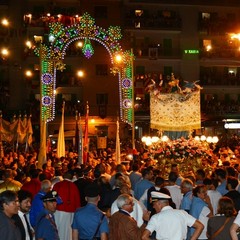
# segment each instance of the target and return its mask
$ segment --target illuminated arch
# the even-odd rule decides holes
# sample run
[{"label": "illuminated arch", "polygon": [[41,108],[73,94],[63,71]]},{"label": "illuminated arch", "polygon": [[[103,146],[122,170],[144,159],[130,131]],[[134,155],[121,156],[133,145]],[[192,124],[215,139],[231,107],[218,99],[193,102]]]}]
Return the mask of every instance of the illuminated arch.
[{"label": "illuminated arch", "polygon": [[[40,57],[41,67],[41,119],[48,122],[53,120],[55,117],[55,98],[56,76],[56,70],[64,71],[65,67],[63,60],[66,54],[66,50],[71,43],[79,39],[84,39],[84,44],[82,50],[86,58],[90,58],[94,54],[94,50],[91,44],[91,40],[97,41],[105,47],[109,54],[112,65],[111,72],[114,74],[118,74],[119,78],[120,114],[121,120],[132,125],[133,113],[133,68],[132,70],[133,62],[133,55],[130,50],[123,52],[118,41],[122,37],[120,27],[116,26],[110,26],[107,30],[95,25],[95,20],[87,13],[85,13],[79,22],[69,26],[65,26],[59,22],[50,23],[49,26],[50,29],[49,34],[49,43],[47,44],[41,43],[40,47],[35,49],[35,53]],[[121,54],[122,58],[122,64],[117,63],[116,56]]]}]

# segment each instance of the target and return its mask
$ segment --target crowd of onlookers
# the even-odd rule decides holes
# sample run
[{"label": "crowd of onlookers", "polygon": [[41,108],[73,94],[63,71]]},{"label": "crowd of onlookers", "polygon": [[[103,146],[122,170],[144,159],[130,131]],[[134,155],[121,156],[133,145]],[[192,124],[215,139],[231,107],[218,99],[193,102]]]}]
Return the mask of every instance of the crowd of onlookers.
[{"label": "crowd of onlookers", "polygon": [[[167,179],[158,166],[157,160],[145,149],[141,152],[126,145],[126,149],[122,152],[121,161],[117,161],[114,151],[110,148],[100,152],[96,151],[89,152],[87,164],[79,164],[77,154],[73,152],[67,152],[65,157],[58,158],[55,151],[48,155],[47,161],[39,166],[37,159],[37,153],[17,153],[9,151],[2,159],[0,166],[1,171],[0,196],[0,235],[7,237],[5,239],[59,239],[64,240],[91,239],[95,237],[99,239],[163,239],[167,237],[175,240],[177,235],[182,239],[236,239],[236,228],[240,226],[239,217],[235,218],[240,209],[239,158],[237,147],[235,153],[234,160],[230,158],[227,153],[228,148],[220,148],[218,152],[221,161],[214,163],[210,172],[205,170],[207,165],[212,162],[203,163],[202,168],[189,172],[180,172],[178,164],[173,163],[168,170]],[[10,224],[14,218],[16,228],[12,228]],[[7,224],[8,228],[2,229],[2,223]],[[12,238],[6,236],[10,231]],[[176,220],[176,226],[171,222]],[[19,237],[20,235],[29,237],[25,238]],[[25,223],[24,216],[28,215]]]}]

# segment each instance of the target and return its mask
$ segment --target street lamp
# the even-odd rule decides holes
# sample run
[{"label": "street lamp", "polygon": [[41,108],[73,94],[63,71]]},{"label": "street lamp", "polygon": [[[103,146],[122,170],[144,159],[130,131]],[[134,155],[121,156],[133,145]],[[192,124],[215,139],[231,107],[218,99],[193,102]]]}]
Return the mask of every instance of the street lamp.
[{"label": "street lamp", "polygon": [[4,18],[1,20],[1,24],[6,27],[10,26],[9,25],[9,23],[8,19]]},{"label": "street lamp", "polygon": [[1,51],[1,56],[3,60],[7,58],[5,57],[8,57],[9,53],[9,50],[6,48],[2,48]]},{"label": "street lamp", "polygon": [[31,70],[26,70],[25,72],[25,76],[29,78],[33,76],[33,74]]},{"label": "street lamp", "polygon": [[84,71],[82,70],[78,70],[77,72],[77,76],[80,77],[80,78],[84,76]]}]

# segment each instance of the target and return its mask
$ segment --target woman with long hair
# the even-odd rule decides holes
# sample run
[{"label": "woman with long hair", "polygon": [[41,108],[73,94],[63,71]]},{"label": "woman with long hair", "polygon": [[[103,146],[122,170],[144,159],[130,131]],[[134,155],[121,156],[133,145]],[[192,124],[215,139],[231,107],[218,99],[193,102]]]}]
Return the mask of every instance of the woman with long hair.
[{"label": "woman with long hair", "polygon": [[236,212],[233,201],[228,197],[221,197],[219,200],[217,212],[218,213],[214,216],[209,218],[208,224],[207,227],[207,235],[209,239],[214,240],[231,240],[230,232],[230,228],[233,223],[234,220],[237,212]]}]

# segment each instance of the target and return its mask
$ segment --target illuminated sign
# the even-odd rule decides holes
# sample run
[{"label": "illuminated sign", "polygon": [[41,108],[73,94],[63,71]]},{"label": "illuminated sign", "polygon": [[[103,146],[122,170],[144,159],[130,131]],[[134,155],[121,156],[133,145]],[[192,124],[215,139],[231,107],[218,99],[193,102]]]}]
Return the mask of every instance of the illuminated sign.
[{"label": "illuminated sign", "polygon": [[183,51],[185,52],[183,53],[188,54],[199,54],[199,50],[195,49],[188,49]]}]

